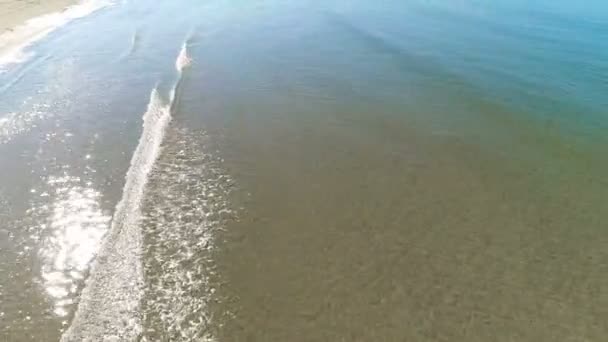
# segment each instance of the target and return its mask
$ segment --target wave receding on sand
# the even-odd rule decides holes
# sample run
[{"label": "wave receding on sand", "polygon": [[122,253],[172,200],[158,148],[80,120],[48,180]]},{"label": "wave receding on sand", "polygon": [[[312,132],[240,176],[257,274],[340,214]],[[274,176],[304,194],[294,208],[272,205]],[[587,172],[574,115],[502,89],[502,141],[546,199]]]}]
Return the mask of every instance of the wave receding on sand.
[{"label": "wave receding on sand", "polygon": [[28,46],[43,38],[56,29],[76,19],[84,17],[112,3],[108,0],[84,0],[79,2],[62,0],[46,1],[40,4],[23,5],[21,1],[6,1],[0,3],[0,58],[0,73],[10,65],[26,61],[30,55],[25,51]]}]

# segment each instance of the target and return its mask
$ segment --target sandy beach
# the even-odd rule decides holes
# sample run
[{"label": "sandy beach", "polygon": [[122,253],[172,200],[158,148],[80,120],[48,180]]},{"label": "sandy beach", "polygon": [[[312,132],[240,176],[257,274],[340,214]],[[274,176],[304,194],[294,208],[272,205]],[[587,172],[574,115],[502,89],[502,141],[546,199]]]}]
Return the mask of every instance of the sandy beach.
[{"label": "sandy beach", "polygon": [[5,70],[7,65],[23,62],[33,55],[25,50],[34,42],[43,38],[56,29],[75,19],[84,17],[93,12],[108,5],[108,2],[98,1],[77,1],[59,0],[42,2],[38,1],[10,0],[0,0],[0,71]]},{"label": "sandy beach", "polygon": [[0,0],[0,34],[15,27],[24,23],[29,19],[42,15],[62,10],[68,6],[79,2],[75,0],[48,0],[44,1],[24,0]]}]

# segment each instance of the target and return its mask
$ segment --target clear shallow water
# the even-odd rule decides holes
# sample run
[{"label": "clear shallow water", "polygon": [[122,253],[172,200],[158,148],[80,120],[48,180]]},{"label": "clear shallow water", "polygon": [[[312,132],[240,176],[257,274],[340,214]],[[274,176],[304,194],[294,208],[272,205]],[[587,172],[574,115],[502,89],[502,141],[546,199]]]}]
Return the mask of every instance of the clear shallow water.
[{"label": "clear shallow water", "polygon": [[[127,337],[141,334],[146,340],[404,340],[537,340],[596,341],[605,336],[608,301],[605,293],[608,235],[605,231],[607,183],[606,136],[606,6],[599,2],[583,7],[564,3],[390,2],[380,5],[337,1],[305,4],[267,1],[247,3],[177,1],[163,4],[136,1],[117,4],[58,29],[31,48],[32,58],[0,75],[0,223],[0,336],[7,341],[56,340],[71,326],[63,340],[79,340],[80,335]],[[153,128],[168,109],[168,127],[142,136],[142,115]],[[191,64],[178,79],[176,61],[185,42]],[[144,186],[141,196],[127,195],[130,181]],[[90,274],[92,257],[104,249],[97,270]],[[129,210],[117,216],[120,199]],[[135,172],[143,165],[154,165],[148,172]],[[148,152],[134,159],[136,147]]]}]

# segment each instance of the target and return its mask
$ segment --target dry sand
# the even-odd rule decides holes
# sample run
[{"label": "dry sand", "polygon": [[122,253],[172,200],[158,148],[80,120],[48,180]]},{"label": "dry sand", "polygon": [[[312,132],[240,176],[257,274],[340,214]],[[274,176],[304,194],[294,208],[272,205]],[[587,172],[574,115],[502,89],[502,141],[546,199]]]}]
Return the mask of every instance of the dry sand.
[{"label": "dry sand", "polygon": [[68,6],[77,3],[77,0],[0,0],[0,34],[11,30],[15,27],[24,23],[29,19],[35,17],[45,14],[63,10]]}]

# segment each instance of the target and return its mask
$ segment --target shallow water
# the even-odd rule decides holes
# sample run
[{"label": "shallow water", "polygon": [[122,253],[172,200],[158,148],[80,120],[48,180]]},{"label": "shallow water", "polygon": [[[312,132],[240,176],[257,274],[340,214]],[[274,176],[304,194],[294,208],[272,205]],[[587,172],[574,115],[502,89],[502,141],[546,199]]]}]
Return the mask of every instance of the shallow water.
[{"label": "shallow water", "polygon": [[27,60],[7,67],[0,79],[0,339],[9,341],[131,339],[138,336],[147,341],[403,340],[430,341],[600,341],[608,333],[607,252],[608,185],[606,147],[608,72],[608,7],[598,0],[584,7],[564,2],[460,2],[390,1],[377,5],[360,1],[298,2],[260,1],[244,3],[183,1],[161,2],[122,1],[58,28],[26,50]]}]

